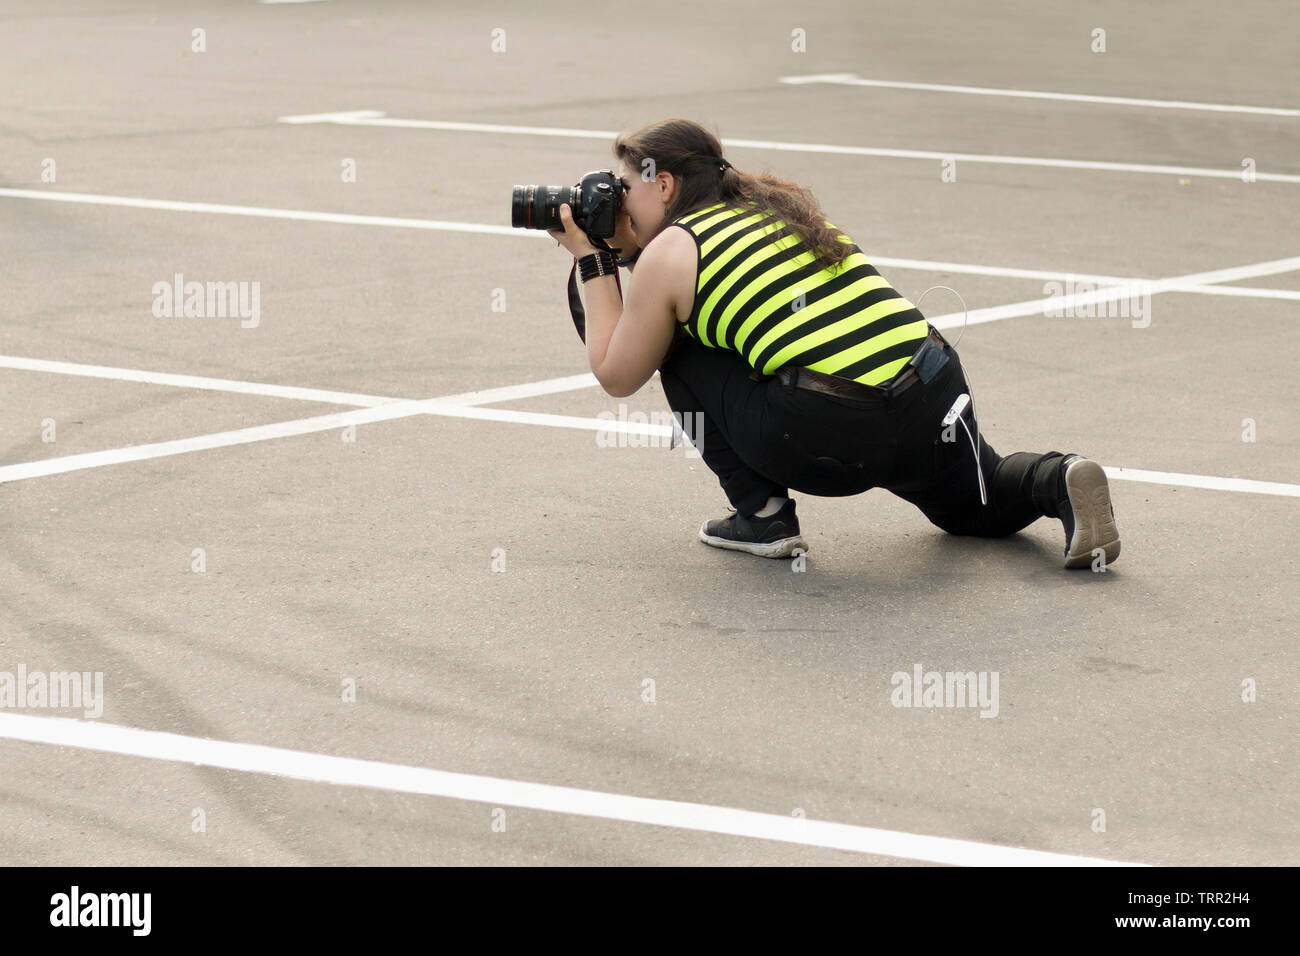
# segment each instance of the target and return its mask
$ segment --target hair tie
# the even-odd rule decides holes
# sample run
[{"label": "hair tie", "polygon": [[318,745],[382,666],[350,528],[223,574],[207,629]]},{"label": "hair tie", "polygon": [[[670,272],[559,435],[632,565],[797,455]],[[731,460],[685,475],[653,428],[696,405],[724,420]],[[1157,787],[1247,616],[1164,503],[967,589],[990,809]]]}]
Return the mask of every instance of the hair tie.
[{"label": "hair tie", "polygon": [[720,158],[719,161],[719,168],[720,172],[724,171],[728,168],[734,168],[727,160]]}]

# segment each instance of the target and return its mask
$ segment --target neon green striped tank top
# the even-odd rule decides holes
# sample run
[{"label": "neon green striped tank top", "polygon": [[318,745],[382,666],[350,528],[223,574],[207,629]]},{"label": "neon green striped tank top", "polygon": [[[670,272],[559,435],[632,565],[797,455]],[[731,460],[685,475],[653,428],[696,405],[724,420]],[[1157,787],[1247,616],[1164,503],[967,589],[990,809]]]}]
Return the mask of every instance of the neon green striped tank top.
[{"label": "neon green striped tank top", "polygon": [[694,236],[698,251],[698,275],[693,309],[683,331],[707,347],[737,350],[756,371],[770,375],[783,366],[803,367],[876,386],[896,376],[929,333],[927,320],[911,303],[890,286],[848,236],[840,234],[839,241],[852,245],[852,255],[831,270],[814,261],[814,255],[772,211],[759,212],[751,205],[719,203],[673,221]]}]

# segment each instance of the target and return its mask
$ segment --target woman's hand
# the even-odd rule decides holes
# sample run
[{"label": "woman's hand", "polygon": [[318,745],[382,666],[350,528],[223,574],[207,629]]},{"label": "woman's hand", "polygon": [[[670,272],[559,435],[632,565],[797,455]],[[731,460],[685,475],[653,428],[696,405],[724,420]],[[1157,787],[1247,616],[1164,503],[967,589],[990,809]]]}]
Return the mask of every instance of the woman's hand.
[{"label": "woman's hand", "polygon": [[568,250],[577,259],[597,251],[583,231],[577,228],[573,222],[571,210],[568,204],[560,204],[559,215],[563,230],[547,230],[548,234]]},{"label": "woman's hand", "polygon": [[621,257],[625,258],[631,256],[640,248],[631,224],[630,216],[624,211],[620,210],[616,220],[616,227],[614,235],[608,241],[609,245],[616,250]]}]

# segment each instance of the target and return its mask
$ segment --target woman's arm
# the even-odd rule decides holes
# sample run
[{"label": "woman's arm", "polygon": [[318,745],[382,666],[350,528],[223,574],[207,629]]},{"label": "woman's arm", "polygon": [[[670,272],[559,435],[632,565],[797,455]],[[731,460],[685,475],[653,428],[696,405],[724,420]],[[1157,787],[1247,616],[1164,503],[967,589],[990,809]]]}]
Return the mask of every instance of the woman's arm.
[{"label": "woman's arm", "polygon": [[678,323],[672,291],[681,286],[683,269],[694,269],[696,248],[690,236],[684,230],[672,229],[660,234],[639,255],[635,276],[628,284],[625,302],[619,302],[618,289],[611,275],[586,282],[588,358],[593,372],[607,393],[616,397],[630,396],[643,386],[662,363],[675,334]]},{"label": "woman's arm", "polygon": [[[651,241],[638,257],[635,281],[630,281],[626,304],[621,298],[614,274],[599,276],[584,283],[586,343],[590,368],[607,393],[616,397],[630,396],[648,381],[664,359],[675,335],[677,322],[673,293],[695,268],[696,252],[694,241],[684,229],[668,229]],[[595,251],[585,234],[574,225],[568,204],[561,204],[559,214],[563,230],[547,231],[578,259]]]}]

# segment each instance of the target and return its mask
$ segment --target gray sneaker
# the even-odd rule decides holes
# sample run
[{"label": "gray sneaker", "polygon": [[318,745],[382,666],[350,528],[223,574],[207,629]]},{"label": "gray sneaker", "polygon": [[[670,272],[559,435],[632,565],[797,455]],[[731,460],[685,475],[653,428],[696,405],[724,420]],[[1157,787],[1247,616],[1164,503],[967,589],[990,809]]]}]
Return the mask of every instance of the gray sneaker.
[{"label": "gray sneaker", "polygon": [[1095,558],[1093,550],[1101,549],[1106,565],[1113,563],[1120,553],[1120,541],[1104,469],[1096,462],[1077,455],[1069,455],[1061,463],[1061,483],[1063,498],[1060,502],[1059,513],[1064,526],[1067,544],[1065,550],[1065,568],[1090,568]]},{"label": "gray sneaker", "polygon": [[795,549],[801,549],[806,553],[809,548],[801,537],[793,497],[775,513],[769,517],[742,516],[734,508],[728,517],[705,521],[699,532],[699,539],[710,546],[740,551],[771,558],[789,557]]}]

